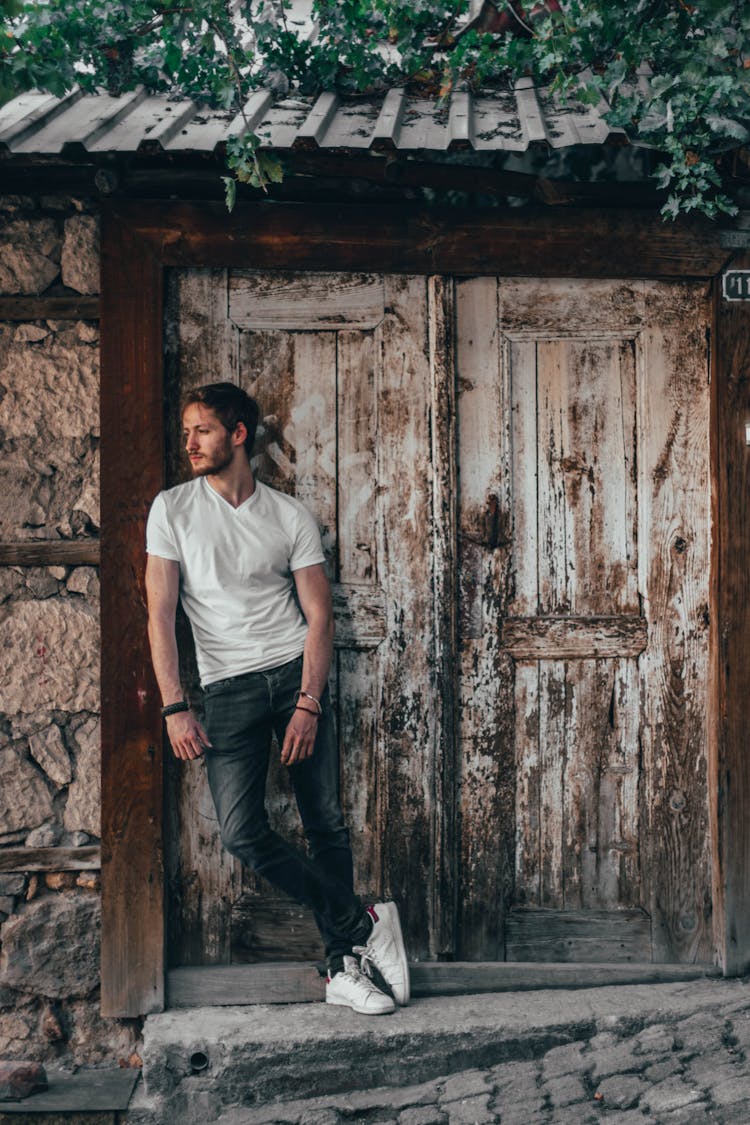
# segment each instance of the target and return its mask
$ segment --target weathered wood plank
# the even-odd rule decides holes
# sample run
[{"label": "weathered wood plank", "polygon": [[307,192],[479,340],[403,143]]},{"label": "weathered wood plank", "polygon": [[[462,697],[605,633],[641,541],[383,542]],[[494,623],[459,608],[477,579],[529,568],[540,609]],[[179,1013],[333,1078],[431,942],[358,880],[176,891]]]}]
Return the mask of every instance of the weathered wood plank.
[{"label": "weathered wood plank", "polygon": [[430,920],[430,946],[442,957],[453,955],[456,944],[456,908],[458,891],[457,818],[458,783],[457,739],[459,731],[457,676],[458,668],[458,596],[459,590],[457,528],[458,489],[456,431],[455,297],[453,279],[433,277],[428,280],[429,351],[431,384],[431,434],[433,537],[432,545],[434,637],[433,673],[429,687],[439,713],[439,740],[435,756],[435,783],[432,796],[433,916]]},{"label": "weathered wood plank", "polygon": [[[380,328],[370,332],[340,331],[337,342],[338,490],[338,583],[334,588],[338,684],[338,728],[343,804],[350,833],[354,865],[355,888],[380,887],[383,881],[381,832],[388,819],[385,807],[385,755],[382,749],[382,717],[377,706],[380,693],[380,654],[362,649],[375,647],[386,639],[388,630],[384,595],[380,580],[382,561],[378,555],[377,533],[378,507],[377,455],[379,366],[382,354]],[[346,618],[342,613],[340,592],[347,592]]]},{"label": "weathered wood plank", "polygon": [[639,962],[648,961],[651,956],[651,925],[649,916],[642,910],[524,910],[514,909],[509,912],[506,925],[506,946],[508,961],[612,963],[623,961]]},{"label": "weathered wood plank", "polygon": [[375,328],[382,320],[384,313],[384,290],[382,276],[363,274],[323,274],[317,273],[257,274],[234,270],[229,283],[229,318],[241,328],[263,331],[290,329],[298,331],[366,330]]},{"label": "weathered wood plank", "polygon": [[89,297],[72,295],[59,297],[28,297],[24,296],[0,297],[0,321],[28,321],[41,319],[64,320],[98,320],[100,315],[100,304],[99,297]]},{"label": "weathered wood plank", "polygon": [[497,330],[497,281],[493,276],[456,283],[456,344],[458,387],[459,536],[460,750],[460,819],[461,827],[457,957],[470,958],[504,957],[503,918],[513,879],[515,774],[514,753],[513,662],[500,646],[500,624],[506,608],[510,584],[511,518],[510,451],[510,373],[505,345]]},{"label": "weathered wood plank", "polygon": [[[716,977],[721,972],[710,964],[656,965],[646,960],[640,962],[617,961],[608,963],[480,962],[420,962],[410,964],[412,997],[444,996],[557,988],[582,989],[619,985],[678,982]],[[326,983],[314,964],[285,962],[273,964],[263,963],[222,967],[175,969],[168,974],[167,993],[170,1008],[184,1008],[323,1001]]]},{"label": "weathered wood plank", "polygon": [[[750,415],[750,321],[747,304],[723,301],[718,280],[714,288],[716,343],[713,388],[716,421],[712,452],[715,529],[712,560],[715,574],[711,619],[714,656],[712,675],[716,722],[711,732],[710,788],[714,834],[714,901],[720,957],[727,975],[742,975],[750,971],[750,759],[747,736],[750,665],[747,656],[750,631],[750,513],[746,502],[750,489],[750,468],[745,428]],[[732,261],[732,267],[750,269],[750,254],[745,253]]]},{"label": "weathered wood plank", "polygon": [[335,647],[356,650],[365,650],[377,648],[387,636],[385,598],[382,588],[373,584],[355,583],[333,583],[332,591],[336,628]]},{"label": "weathered wood plank", "polygon": [[44,871],[97,871],[101,866],[101,849],[97,846],[86,846],[79,848],[51,847],[47,848],[13,847],[0,849],[0,873]]},{"label": "weathered wood plank", "polygon": [[566,281],[547,277],[541,271],[537,276],[519,278],[505,277],[500,289],[499,322],[502,331],[513,339],[569,336],[590,339],[599,335],[609,337],[636,333],[644,321],[644,307],[641,283],[631,280],[618,283],[610,280],[583,280],[579,276],[573,285]]},{"label": "weathered wood plank", "polygon": [[312,912],[288,900],[264,894],[243,894],[231,905],[232,963],[290,961],[324,960],[324,951]]},{"label": "weathered wood plank", "polygon": [[645,907],[653,917],[654,960],[704,961],[713,955],[706,777],[710,512],[709,479],[709,397],[706,337],[708,314],[705,291],[698,285],[650,286],[646,288],[648,318],[641,340],[640,378],[640,583],[649,622],[649,646],[640,659],[645,685],[641,738],[644,777],[643,798]]},{"label": "weathered wood plank", "polygon": [[134,1016],[162,1009],[164,1000],[163,798],[160,699],[149,659],[143,579],[145,523],[149,502],[163,484],[163,283],[160,263],[151,253],[134,243],[131,230],[112,212],[104,212],[102,228],[102,267],[103,285],[101,334],[102,506],[101,572],[102,596],[102,1013],[110,1017]]},{"label": "weathered wood plank", "polygon": [[713,277],[730,256],[721,248],[718,231],[710,222],[694,218],[668,224],[656,213],[593,209],[574,213],[563,210],[523,209],[472,211],[457,225],[455,208],[424,208],[412,204],[358,206],[346,204],[286,205],[239,204],[230,216],[222,203],[185,203],[170,201],[166,204],[120,202],[116,213],[138,238],[151,242],[166,265],[207,265],[278,269],[281,261],[287,269],[374,271],[437,274],[495,274],[501,269],[506,276],[603,278],[664,277]]},{"label": "weathered wood plank", "polygon": [[0,565],[17,566],[50,566],[73,565],[98,566],[100,562],[100,541],[96,539],[77,540],[21,541],[0,544]]},{"label": "weathered wood plank", "polygon": [[503,649],[517,660],[548,659],[604,659],[622,656],[636,657],[646,648],[648,627],[646,619],[631,614],[589,617],[566,615],[506,618],[501,624],[501,641]]},{"label": "weathered wood plank", "polygon": [[295,963],[287,961],[279,963],[238,964],[225,967],[179,968],[170,971],[167,980],[167,998],[170,1009],[280,1003],[305,1003],[323,1001],[325,997],[325,981],[313,963]]},{"label": "weathered wood plank", "polygon": [[[230,905],[240,883],[239,864],[223,848],[203,761],[182,762],[169,751],[166,767],[165,833],[169,899],[167,907],[168,965],[228,964],[231,956],[231,928]],[[187,392],[203,384],[226,378],[237,379],[237,332],[227,320],[227,274],[225,270],[174,271],[169,280],[165,337],[167,344],[167,380],[169,409],[167,417],[167,487],[191,477],[184,453],[180,404]],[[200,706],[199,678],[189,625],[181,613],[178,622],[181,680],[190,699]]]},{"label": "weathered wood plank", "polygon": [[388,614],[388,639],[383,653],[379,705],[382,719],[380,752],[385,760],[384,810],[397,820],[378,826],[383,848],[384,891],[399,902],[407,945],[415,957],[434,955],[428,926],[435,915],[432,850],[434,819],[433,796],[438,757],[442,752],[441,715],[424,691],[433,680],[434,650],[434,608],[432,598],[432,467],[430,461],[430,378],[426,280],[419,277],[387,277],[386,282],[386,315],[382,325],[382,361],[378,373],[379,416],[378,421],[377,478],[379,491],[378,550]]}]

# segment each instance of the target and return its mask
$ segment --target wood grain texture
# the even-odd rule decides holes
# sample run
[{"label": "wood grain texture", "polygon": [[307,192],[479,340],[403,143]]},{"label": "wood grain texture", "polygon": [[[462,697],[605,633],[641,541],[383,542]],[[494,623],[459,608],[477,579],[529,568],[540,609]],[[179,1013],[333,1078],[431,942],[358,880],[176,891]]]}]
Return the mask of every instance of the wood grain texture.
[{"label": "wood grain texture", "polygon": [[100,541],[96,539],[84,539],[82,540],[28,541],[19,541],[11,543],[0,543],[0,565],[17,566],[52,566],[71,565],[98,566],[100,562]]},{"label": "wood grain texture", "polygon": [[221,203],[138,202],[119,202],[117,213],[134,234],[152,244],[165,265],[233,266],[239,268],[291,269],[474,274],[503,272],[506,276],[606,278],[661,277],[712,277],[730,257],[720,246],[718,231],[707,221],[695,218],[666,224],[658,214],[593,209],[577,212],[538,209],[473,211],[456,222],[456,209],[418,207],[413,204],[357,206],[349,204],[285,205],[239,204],[230,216]]},{"label": "wood grain texture", "polygon": [[[649,961],[638,962],[617,961],[605,963],[482,962],[423,962],[410,964],[412,997],[444,996],[557,988],[582,989],[620,985],[679,982],[715,977],[720,972],[710,965],[656,965]],[[275,1003],[307,1003],[323,1000],[326,983],[313,963],[282,962],[171,970],[168,975],[167,994],[170,1008],[187,1008]]]},{"label": "wood grain texture", "polygon": [[232,946],[231,963],[290,961],[323,961],[325,956],[322,942],[311,911],[277,895],[251,893],[242,895],[232,904],[231,913]]},{"label": "wood grain texture", "polygon": [[254,273],[234,270],[229,281],[228,310],[231,321],[242,329],[273,331],[286,329],[327,331],[374,329],[383,319],[384,293],[382,277],[365,274]]},{"label": "wood grain texture", "polygon": [[[239,863],[223,849],[204,762],[181,762],[168,749],[166,766],[165,827],[168,886],[167,919],[168,965],[228,964],[231,958],[231,904],[241,884]],[[237,380],[237,332],[227,320],[227,272],[223,270],[173,271],[168,279],[165,330],[167,368],[165,406],[167,484],[169,488],[192,476],[184,454],[180,403],[188,391],[208,382],[228,378]],[[181,610],[177,617],[181,683],[199,713],[203,703],[190,628]]]},{"label": "wood grain texture", "polygon": [[29,321],[41,319],[66,320],[98,320],[100,315],[100,297],[87,297],[74,295],[59,297],[0,297],[0,321]]},{"label": "wood grain texture", "polygon": [[101,866],[101,849],[97,846],[86,846],[79,848],[51,847],[47,848],[11,847],[0,849],[0,873],[44,871],[97,871]]},{"label": "wood grain texture", "polygon": [[513,662],[500,646],[500,627],[507,609],[510,581],[511,542],[510,411],[508,368],[498,328],[498,288],[494,276],[456,283],[456,345],[458,384],[457,415],[460,494],[458,532],[460,677],[460,870],[457,956],[464,959],[504,958],[504,913],[512,891],[515,820],[514,811],[515,788]]},{"label": "wood grain texture", "polygon": [[649,645],[640,662],[646,685],[640,731],[643,764],[644,904],[653,919],[654,960],[710,960],[714,954],[708,830],[707,745],[710,504],[709,473],[709,397],[706,331],[710,322],[705,290],[699,285],[646,286],[647,324],[639,344],[639,398],[640,586],[649,623]]},{"label": "wood grain texture", "polygon": [[651,957],[651,925],[649,916],[642,910],[607,911],[603,910],[515,910],[508,914],[506,943],[508,960],[524,962],[581,962],[589,965],[604,962],[611,964],[622,962],[648,962]]},{"label": "wood grain texture", "polygon": [[[717,907],[725,905],[724,924],[719,927],[720,954],[726,974],[746,974],[750,968],[750,760],[747,750],[747,706],[750,695],[750,661],[747,656],[750,631],[750,574],[747,563],[750,553],[750,522],[745,501],[750,487],[749,451],[745,441],[745,426],[750,418],[750,321],[747,304],[723,302],[717,285],[715,376],[716,418],[714,461],[716,473],[714,563],[716,570],[717,607],[715,629],[717,722],[712,757],[712,788],[714,795],[714,823],[718,831],[715,846],[715,894]],[[744,254],[731,263],[734,268],[750,269],[750,255]]]},{"label": "wood grain texture", "polygon": [[541,659],[600,659],[624,656],[637,657],[646,648],[648,627],[645,619],[634,615],[616,615],[593,617],[557,615],[533,617],[508,617],[502,623],[501,643],[505,651],[518,660]]},{"label": "wood grain texture", "polygon": [[151,499],[163,484],[162,291],[161,265],[146,247],[134,245],[132,234],[111,212],[104,212],[102,228],[102,267],[103,285],[101,334],[102,506],[101,570],[102,676],[102,1013],[112,1017],[133,1016],[162,1009],[164,1001],[164,884],[162,818],[163,798],[160,699],[151,668],[146,631],[144,538],[146,516]]}]

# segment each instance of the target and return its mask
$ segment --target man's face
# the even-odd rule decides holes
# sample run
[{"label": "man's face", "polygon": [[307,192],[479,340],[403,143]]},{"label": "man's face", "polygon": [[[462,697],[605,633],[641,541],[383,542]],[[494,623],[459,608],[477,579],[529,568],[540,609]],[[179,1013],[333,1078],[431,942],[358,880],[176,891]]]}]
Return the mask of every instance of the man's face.
[{"label": "man's face", "polygon": [[220,472],[232,463],[236,448],[229,433],[211,409],[200,403],[192,403],[186,408],[183,415],[183,438],[194,476],[212,475]]}]

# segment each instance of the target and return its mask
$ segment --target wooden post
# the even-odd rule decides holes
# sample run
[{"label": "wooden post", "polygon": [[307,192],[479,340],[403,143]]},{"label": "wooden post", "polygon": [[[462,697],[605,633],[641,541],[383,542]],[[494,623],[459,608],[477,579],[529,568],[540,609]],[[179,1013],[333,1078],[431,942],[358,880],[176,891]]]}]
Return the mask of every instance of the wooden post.
[{"label": "wooden post", "polygon": [[[747,748],[748,709],[750,697],[750,456],[746,426],[750,425],[750,302],[724,300],[719,277],[716,285],[717,321],[715,388],[716,420],[713,464],[717,474],[715,492],[716,517],[714,534],[716,606],[716,666],[717,724],[710,792],[713,800],[715,900],[718,907],[720,951],[725,975],[744,975],[750,967],[750,755]],[[731,268],[750,269],[750,253],[733,262]]]},{"label": "wooden post", "polygon": [[102,867],[103,873],[102,1014],[121,1018],[161,1010],[164,1002],[164,921],[162,818],[162,770],[160,700],[151,669],[146,630],[147,622],[143,582],[145,563],[145,522],[150,501],[163,483],[162,310],[162,268],[147,245],[136,245],[128,228],[105,213],[102,232],[101,421],[102,478],[101,601],[102,641]]}]

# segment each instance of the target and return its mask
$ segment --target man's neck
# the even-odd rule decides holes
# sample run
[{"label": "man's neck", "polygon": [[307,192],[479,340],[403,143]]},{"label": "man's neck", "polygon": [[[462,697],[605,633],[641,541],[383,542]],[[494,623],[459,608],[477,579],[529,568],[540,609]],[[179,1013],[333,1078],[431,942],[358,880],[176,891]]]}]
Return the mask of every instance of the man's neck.
[{"label": "man's neck", "polygon": [[216,491],[229,503],[236,508],[245,502],[254,492],[256,487],[253,473],[246,456],[242,452],[241,458],[237,458],[225,469],[216,474],[209,474],[206,479],[210,486]]}]

